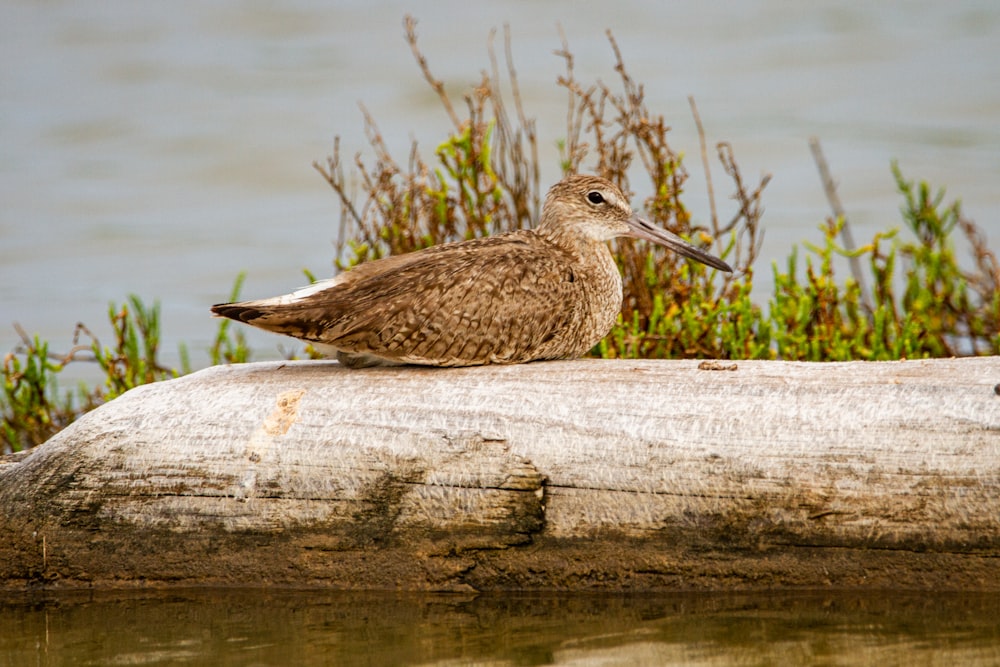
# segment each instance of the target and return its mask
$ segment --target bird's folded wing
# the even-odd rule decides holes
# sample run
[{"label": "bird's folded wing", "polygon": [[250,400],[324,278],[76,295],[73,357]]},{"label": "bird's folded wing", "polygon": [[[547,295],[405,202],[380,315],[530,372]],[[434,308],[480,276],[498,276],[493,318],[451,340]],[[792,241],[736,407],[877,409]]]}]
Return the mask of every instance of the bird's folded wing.
[{"label": "bird's folded wing", "polygon": [[357,268],[358,275],[286,307],[271,317],[282,317],[285,333],[345,350],[376,353],[392,358],[464,361],[489,358],[493,361],[518,361],[563,329],[573,316],[573,290],[578,288],[573,279],[571,255],[539,238],[514,234],[484,239],[470,244],[437,247],[396,261],[378,262]]}]

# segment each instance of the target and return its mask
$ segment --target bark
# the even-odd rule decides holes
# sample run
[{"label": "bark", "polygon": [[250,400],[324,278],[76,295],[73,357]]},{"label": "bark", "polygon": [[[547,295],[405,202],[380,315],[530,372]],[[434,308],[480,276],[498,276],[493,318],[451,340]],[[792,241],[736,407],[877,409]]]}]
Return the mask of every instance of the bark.
[{"label": "bark", "polygon": [[453,590],[524,589],[743,589],[772,587],[1000,590],[1000,357],[875,363],[616,361],[586,360],[465,369],[383,368],[347,370],[332,362],[271,362],[212,368],[172,381],[143,386],[90,413],[28,455],[0,461],[0,586],[272,585]]}]

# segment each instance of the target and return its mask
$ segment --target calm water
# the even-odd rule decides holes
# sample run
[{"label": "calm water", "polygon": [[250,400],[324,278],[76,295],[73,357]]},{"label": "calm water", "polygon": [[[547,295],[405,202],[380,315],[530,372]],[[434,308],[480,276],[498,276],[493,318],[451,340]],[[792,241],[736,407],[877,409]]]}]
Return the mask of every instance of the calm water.
[{"label": "calm water", "polygon": [[[342,135],[346,156],[367,149],[358,102],[366,103],[401,161],[414,138],[429,152],[444,138],[449,122],[413,63],[400,26],[405,11],[417,11],[421,43],[435,72],[459,98],[488,65],[485,41],[490,29],[509,23],[527,112],[538,119],[546,184],[557,178],[555,141],[564,135],[565,95],[553,82],[563,70],[557,24],[566,31],[581,81],[616,79],[604,29],[613,28],[632,74],[646,85],[649,106],[670,120],[676,148],[697,156],[697,138],[686,95],[695,95],[711,140],[730,139],[748,179],[766,170],[775,176],[766,196],[766,260],[786,256],[793,243],[812,238],[828,210],[807,146],[808,136],[820,135],[860,241],[900,220],[888,162],[897,157],[907,174],[947,186],[1000,247],[1000,8],[994,0],[800,3],[772,0],[713,3],[450,1],[412,7],[408,2],[197,2],[158,3],[3,0],[0,4],[0,200],[0,354],[16,344],[13,320],[67,350],[72,327],[82,319],[107,338],[106,304],[131,292],[162,301],[168,362],[180,341],[190,342],[198,366],[214,330],[206,306],[223,299],[240,269],[250,271],[244,296],[268,296],[302,284],[302,268],[329,275],[339,213],[337,202],[309,164],[328,155],[335,134]],[[707,216],[700,165],[692,161],[688,204],[702,220]],[[250,340],[267,356],[276,356],[277,338],[254,334]]]},{"label": "calm water", "polygon": [[307,592],[186,591],[157,594],[79,594],[0,602],[0,664],[7,665],[324,665],[877,665],[995,665],[1000,663],[1000,598],[970,595],[842,594],[724,595],[686,594],[631,597],[590,595],[412,596]]}]

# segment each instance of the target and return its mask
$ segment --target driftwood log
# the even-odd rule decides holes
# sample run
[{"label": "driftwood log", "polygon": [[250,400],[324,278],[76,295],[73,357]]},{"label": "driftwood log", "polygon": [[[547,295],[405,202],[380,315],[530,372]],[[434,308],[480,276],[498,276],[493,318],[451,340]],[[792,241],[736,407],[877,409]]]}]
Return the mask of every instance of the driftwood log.
[{"label": "driftwood log", "polygon": [[585,360],[464,369],[379,368],[350,371],[333,362],[275,362],[211,368],[176,380],[140,387],[89,414],[29,454],[0,460],[0,586],[270,585],[451,590],[522,589],[743,589],[773,587],[1000,590],[1000,357],[922,361],[826,363]]}]

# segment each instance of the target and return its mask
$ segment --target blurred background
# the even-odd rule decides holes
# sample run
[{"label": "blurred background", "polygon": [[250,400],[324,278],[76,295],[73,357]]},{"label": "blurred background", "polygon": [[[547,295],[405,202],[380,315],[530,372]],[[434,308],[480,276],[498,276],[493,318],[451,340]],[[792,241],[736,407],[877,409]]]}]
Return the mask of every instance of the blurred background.
[{"label": "blurred background", "polygon": [[[765,243],[757,283],[768,283],[770,261],[783,262],[794,244],[822,238],[816,228],[830,213],[807,143],[811,135],[821,140],[859,244],[878,231],[902,225],[890,164],[896,158],[906,176],[946,187],[1000,250],[1000,5],[993,0],[799,3],[782,0],[723,2],[535,2],[507,0],[420,3],[219,1],[158,3],[1,0],[0,22],[0,354],[10,351],[19,339],[12,322],[51,341],[54,351],[69,350],[74,324],[83,320],[100,336],[110,336],[106,307],[132,293],[163,305],[162,361],[175,366],[179,342],[188,343],[194,367],[204,366],[215,326],[207,306],[226,299],[237,273],[246,269],[245,299],[276,295],[304,284],[303,268],[323,277],[330,275],[340,216],[338,200],[310,164],[327,157],[338,134],[344,156],[370,158],[359,102],[370,110],[397,159],[404,164],[413,139],[428,158],[451,129],[450,121],[421,75],[404,39],[403,16],[415,15],[421,48],[458,103],[489,65],[487,42],[493,28],[501,55],[504,23],[509,25],[526,114],[537,119],[544,187],[560,177],[556,142],[565,136],[566,92],[555,84],[565,62],[553,53],[561,47],[560,25],[576,58],[576,76],[585,83],[602,79],[618,89],[606,28],[613,31],[630,74],[645,86],[648,107],[673,125],[673,147],[688,156],[688,204],[697,220],[709,218],[695,125],[686,96],[694,95],[710,142],[730,140],[747,182],[766,172],[774,176],[764,195]],[[295,345],[276,336],[247,331],[257,359],[275,358]],[[714,164],[718,203],[728,211],[726,179]]]}]

